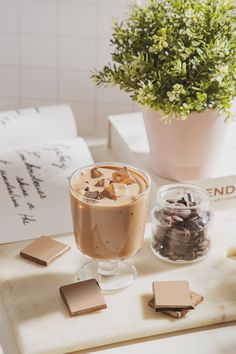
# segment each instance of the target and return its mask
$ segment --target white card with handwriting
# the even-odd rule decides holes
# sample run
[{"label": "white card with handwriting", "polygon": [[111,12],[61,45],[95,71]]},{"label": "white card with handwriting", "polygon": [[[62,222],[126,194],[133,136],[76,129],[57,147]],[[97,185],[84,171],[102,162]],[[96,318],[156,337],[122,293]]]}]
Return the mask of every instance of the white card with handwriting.
[{"label": "white card with handwriting", "polygon": [[72,231],[72,222],[70,206],[69,189],[68,177],[79,167],[92,163],[92,158],[85,141],[81,138],[72,139],[59,141],[30,148],[31,147],[6,150],[0,150],[0,243],[4,243],[11,242],[38,237],[41,235],[52,235],[64,233]]}]

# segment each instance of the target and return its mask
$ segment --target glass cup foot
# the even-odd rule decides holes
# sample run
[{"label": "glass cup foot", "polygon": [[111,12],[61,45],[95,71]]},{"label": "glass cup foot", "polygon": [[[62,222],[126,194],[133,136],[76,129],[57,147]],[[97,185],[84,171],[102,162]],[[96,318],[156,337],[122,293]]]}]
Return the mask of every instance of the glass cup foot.
[{"label": "glass cup foot", "polygon": [[137,271],[134,265],[132,265],[124,261],[116,262],[99,262],[91,260],[83,265],[75,276],[76,280],[84,280],[94,278],[98,281],[102,291],[107,292],[115,292],[120,290],[132,284],[137,276]]}]

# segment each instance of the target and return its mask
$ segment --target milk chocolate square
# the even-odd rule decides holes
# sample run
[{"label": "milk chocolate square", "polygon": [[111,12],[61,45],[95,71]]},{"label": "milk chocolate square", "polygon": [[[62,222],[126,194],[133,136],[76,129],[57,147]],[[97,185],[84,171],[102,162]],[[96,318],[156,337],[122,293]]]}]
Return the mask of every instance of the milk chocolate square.
[{"label": "milk chocolate square", "polygon": [[65,304],[69,310],[71,316],[74,316],[91,312],[107,308],[104,297],[101,291],[100,287],[98,283],[95,279],[90,279],[88,280],[82,281],[75,283],[63,286],[60,289],[60,293]]},{"label": "milk chocolate square", "polygon": [[70,248],[69,246],[50,238],[45,236],[41,236],[41,237],[37,239],[34,241],[20,252],[20,256],[29,260],[45,266],[46,266],[64,253]]},{"label": "milk chocolate square", "polygon": [[[181,310],[178,310],[180,311],[174,310],[169,310],[161,311],[164,313],[172,317],[176,318],[180,318],[184,316],[185,314],[189,312],[189,310],[185,309]],[[204,298],[202,295],[192,291],[190,291],[190,295],[193,305],[196,306],[201,302],[205,299]],[[154,298],[153,298],[148,301],[149,306],[150,306],[154,308]]]},{"label": "milk chocolate square", "polygon": [[153,281],[154,304],[156,311],[161,311],[173,309],[177,310],[188,309],[194,309],[190,295],[189,285],[187,281]]}]

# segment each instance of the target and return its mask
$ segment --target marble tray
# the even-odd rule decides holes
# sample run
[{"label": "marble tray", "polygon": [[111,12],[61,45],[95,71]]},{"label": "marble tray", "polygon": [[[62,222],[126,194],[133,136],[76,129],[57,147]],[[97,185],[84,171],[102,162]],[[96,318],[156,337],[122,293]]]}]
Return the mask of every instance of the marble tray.
[{"label": "marble tray", "polygon": [[[74,272],[86,259],[76,250],[72,235],[59,237],[61,241],[72,246],[71,250],[65,254],[46,268],[23,259],[19,258],[19,252],[28,242],[22,242],[0,246],[0,291],[12,324],[19,348],[22,353],[32,354],[47,353],[62,353],[149,336],[166,333],[172,333],[177,331],[236,320],[236,259],[226,257],[228,247],[236,244],[236,225],[235,210],[216,213],[212,231],[212,250],[207,258],[201,262],[179,266],[165,263],[157,259],[152,253],[149,246],[150,224],[146,231],[146,238],[142,251],[131,260],[136,264],[139,273],[139,277],[132,286],[116,294],[106,295],[108,309],[98,312],[70,318],[66,308],[60,298],[58,289],[61,285],[70,283]],[[188,280],[192,289],[204,295],[205,301],[185,317],[177,320],[153,311],[147,304],[151,296],[153,280],[184,280]]]}]

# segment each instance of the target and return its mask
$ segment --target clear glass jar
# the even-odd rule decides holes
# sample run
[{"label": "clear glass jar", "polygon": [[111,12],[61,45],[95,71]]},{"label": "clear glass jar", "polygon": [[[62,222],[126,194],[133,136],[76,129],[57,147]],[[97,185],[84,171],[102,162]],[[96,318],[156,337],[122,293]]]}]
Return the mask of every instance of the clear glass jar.
[{"label": "clear glass jar", "polygon": [[189,184],[172,184],[161,187],[157,194],[157,204],[152,210],[152,229],[151,248],[156,255],[163,260],[174,263],[185,263],[198,261],[206,256],[210,247],[210,241],[208,233],[211,219],[211,213],[209,209],[210,201],[208,193],[204,190],[197,186]]}]

